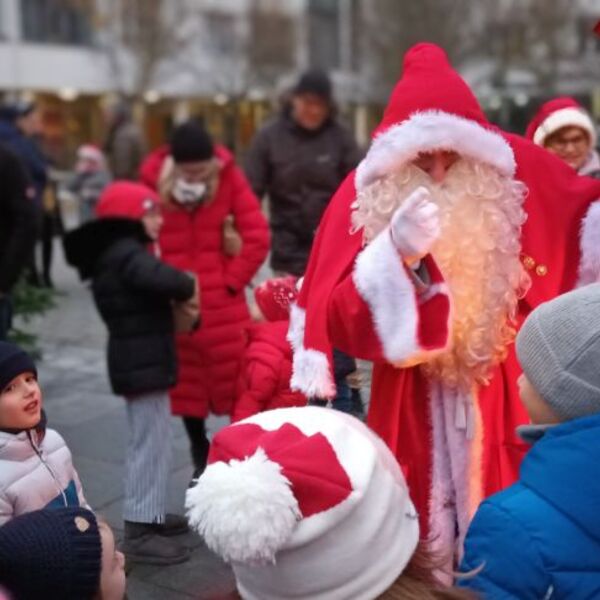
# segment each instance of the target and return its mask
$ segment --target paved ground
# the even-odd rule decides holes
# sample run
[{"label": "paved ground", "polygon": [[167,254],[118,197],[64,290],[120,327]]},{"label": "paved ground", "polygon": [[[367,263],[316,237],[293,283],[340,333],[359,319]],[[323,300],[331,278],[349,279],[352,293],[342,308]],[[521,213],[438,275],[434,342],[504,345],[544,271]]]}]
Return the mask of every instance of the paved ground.
[{"label": "paved ground", "polygon": [[[56,309],[27,327],[39,335],[44,356],[40,368],[40,376],[49,423],[64,436],[72,451],[75,464],[80,474],[87,498],[93,508],[108,520],[119,538],[122,534],[121,510],[123,497],[123,460],[126,436],[123,400],[111,394],[106,376],[104,355],[105,335],[104,328],[95,311],[89,291],[77,280],[75,273],[64,264],[62,253],[58,247],[53,274],[56,287],[61,292]],[[206,548],[199,537],[191,533],[181,539],[193,550],[192,560],[182,565],[167,567],[133,567],[128,580],[128,597],[132,600],[225,599],[235,590],[231,570]],[[175,448],[169,503],[169,511],[182,513],[184,493],[192,472],[185,433],[179,420],[174,418]],[[224,421],[214,419],[209,422],[212,431],[223,425]]]}]

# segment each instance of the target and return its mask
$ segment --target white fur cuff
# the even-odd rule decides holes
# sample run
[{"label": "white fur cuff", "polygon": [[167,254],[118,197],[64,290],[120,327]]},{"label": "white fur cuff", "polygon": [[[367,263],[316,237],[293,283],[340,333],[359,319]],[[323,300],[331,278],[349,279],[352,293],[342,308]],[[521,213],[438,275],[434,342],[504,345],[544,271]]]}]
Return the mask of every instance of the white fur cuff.
[{"label": "white fur cuff", "polygon": [[370,308],[376,332],[380,340],[386,360],[393,363],[404,361],[419,352],[418,331],[419,313],[416,291],[403,263],[391,239],[389,228],[386,228],[359,254],[353,274],[353,280],[359,294]]}]

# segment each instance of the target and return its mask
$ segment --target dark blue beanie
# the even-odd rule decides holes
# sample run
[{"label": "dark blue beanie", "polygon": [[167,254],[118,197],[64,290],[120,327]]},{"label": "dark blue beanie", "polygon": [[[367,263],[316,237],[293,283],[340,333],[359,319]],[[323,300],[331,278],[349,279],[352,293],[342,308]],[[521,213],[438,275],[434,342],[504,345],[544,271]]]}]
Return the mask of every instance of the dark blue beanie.
[{"label": "dark blue beanie", "polygon": [[102,547],[100,535],[96,518],[91,511],[77,507],[37,510],[17,517],[0,528],[0,588],[4,588],[17,600],[90,600],[97,595],[100,583]]},{"label": "dark blue beanie", "polygon": [[8,385],[13,378],[25,372],[32,372],[37,376],[37,369],[31,357],[17,345],[8,342],[0,341],[0,393]]}]

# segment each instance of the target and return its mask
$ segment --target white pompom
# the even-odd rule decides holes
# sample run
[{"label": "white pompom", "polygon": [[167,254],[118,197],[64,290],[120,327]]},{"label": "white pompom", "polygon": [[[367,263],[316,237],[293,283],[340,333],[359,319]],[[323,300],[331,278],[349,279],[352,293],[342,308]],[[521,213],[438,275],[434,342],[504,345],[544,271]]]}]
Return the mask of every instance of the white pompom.
[{"label": "white pompom", "polygon": [[258,448],[254,455],[244,460],[232,460],[228,463],[218,462],[209,465],[196,484],[187,491],[185,505],[190,526],[202,536],[209,548],[226,560],[252,564],[274,563],[276,553],[290,537],[301,515],[297,501],[292,492],[290,482],[281,472],[281,466],[268,458],[262,449]]}]

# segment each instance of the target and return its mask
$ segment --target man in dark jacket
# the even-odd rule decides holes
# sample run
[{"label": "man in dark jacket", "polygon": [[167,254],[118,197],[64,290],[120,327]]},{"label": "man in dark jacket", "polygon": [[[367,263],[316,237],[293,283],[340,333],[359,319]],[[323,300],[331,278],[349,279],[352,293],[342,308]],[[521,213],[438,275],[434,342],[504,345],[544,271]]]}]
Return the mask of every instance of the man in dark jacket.
[{"label": "man in dark jacket", "polygon": [[[41,131],[41,123],[38,107],[33,103],[18,103],[11,105],[5,105],[0,110],[0,142],[11,148],[21,161],[33,193],[35,212],[36,238],[40,238],[44,230],[46,237],[52,232],[48,229],[48,224],[44,222],[43,198],[47,183],[47,177],[48,162],[41,149],[38,142],[38,137]],[[40,276],[36,266],[35,253],[32,247],[28,262],[28,268],[31,282],[35,285],[40,285]],[[49,267],[49,260],[44,256],[44,274],[45,284],[50,284]],[[44,247],[46,253],[52,252],[47,239]]]},{"label": "man in dark jacket", "polygon": [[124,552],[129,560],[142,563],[167,565],[183,562],[190,557],[187,549],[165,538],[188,530],[184,518],[165,514],[171,453],[171,428],[168,389],[177,382],[177,364],[174,335],[173,303],[194,299],[197,285],[191,276],[165,264],[152,254],[149,248],[157,239],[162,223],[158,194],[142,185],[128,182],[117,182],[105,188],[97,207],[97,220],[87,223],[65,237],[65,249],[68,262],[78,268],[82,279],[91,279],[95,303],[109,331],[108,369],[113,392],[125,397],[130,431],[125,463],[126,479],[124,508],[125,536]]},{"label": "man in dark jacket", "polygon": [[141,128],[133,121],[130,104],[122,100],[107,107],[105,114],[105,121],[108,128],[108,134],[105,142],[104,149],[108,159],[111,173],[114,179],[129,180],[134,181],[138,180],[138,172],[142,161],[146,154],[146,140]]},{"label": "man in dark jacket", "polygon": [[357,164],[360,158],[359,150],[350,132],[337,121],[334,116],[331,82],[326,74],[319,71],[309,71],[302,76],[293,90],[290,103],[276,119],[266,125],[257,135],[249,151],[246,167],[246,172],[255,194],[261,198],[268,193],[270,200],[270,222],[272,233],[271,266],[277,273],[300,276],[304,273],[316,229],[327,204],[343,179]]},{"label": "man in dark jacket", "polygon": [[35,209],[32,192],[28,187],[27,177],[19,159],[13,152],[0,144],[0,181],[2,188],[0,195],[0,340],[5,340],[10,327],[12,311],[10,297],[10,292],[18,279],[34,247],[36,230],[35,215]]}]

